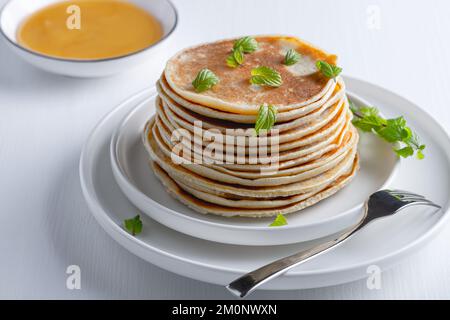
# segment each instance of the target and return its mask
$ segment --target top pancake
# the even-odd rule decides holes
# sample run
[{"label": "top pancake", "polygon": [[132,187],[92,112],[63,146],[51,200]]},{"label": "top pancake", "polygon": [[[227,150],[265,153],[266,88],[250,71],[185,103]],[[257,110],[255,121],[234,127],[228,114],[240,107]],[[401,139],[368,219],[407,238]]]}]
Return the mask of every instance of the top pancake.
[{"label": "top pancake", "polygon": [[[240,114],[257,114],[261,104],[274,104],[279,111],[300,108],[317,100],[327,92],[328,87],[332,85],[332,81],[319,73],[314,65],[317,60],[323,60],[335,65],[337,57],[293,37],[275,36],[260,36],[255,38],[258,43],[259,47],[254,53],[245,54],[244,64],[236,68],[227,67],[226,58],[231,52],[235,39],[219,41],[185,49],[169,60],[165,70],[165,77],[172,90],[185,99],[218,110]],[[259,66],[266,66],[279,71],[284,83],[278,88],[256,86],[249,83],[251,70]],[[191,83],[202,68],[207,68],[214,72],[219,78],[220,82],[209,90],[200,93],[196,93]],[[292,48],[299,52],[302,56],[299,62],[292,66],[286,66],[282,63],[286,52]]]}]

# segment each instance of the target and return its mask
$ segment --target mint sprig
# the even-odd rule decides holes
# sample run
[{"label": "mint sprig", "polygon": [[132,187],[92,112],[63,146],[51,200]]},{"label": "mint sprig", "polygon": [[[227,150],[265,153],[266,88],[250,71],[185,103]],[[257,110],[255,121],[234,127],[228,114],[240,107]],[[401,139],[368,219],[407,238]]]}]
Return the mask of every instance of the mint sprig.
[{"label": "mint sprig", "polygon": [[245,53],[251,53],[257,50],[258,48],[258,44],[256,40],[252,37],[248,36],[240,38],[236,41],[235,42],[233,48],[234,49],[242,48],[242,51]]},{"label": "mint sprig", "polygon": [[355,116],[352,122],[358,128],[366,132],[372,132],[388,142],[396,145],[393,150],[399,156],[405,158],[412,156],[415,154],[417,159],[423,159],[424,157],[423,150],[425,149],[425,145],[420,143],[418,135],[408,126],[405,119],[401,116],[396,118],[386,119],[379,115],[378,109],[374,107],[369,107],[365,106],[361,107],[357,107],[353,102],[349,100],[350,108]]},{"label": "mint sprig", "polygon": [[233,49],[232,53],[227,57],[226,62],[229,67],[235,68],[242,64],[244,61],[244,52],[242,48],[243,47],[238,47],[234,49]]},{"label": "mint sprig", "polygon": [[142,232],[142,222],[139,215],[138,215],[133,218],[124,220],[124,226],[126,230],[134,236]]},{"label": "mint sprig", "polygon": [[282,82],[281,74],[277,71],[269,67],[264,66],[260,66],[251,70],[251,77],[250,82],[253,84],[262,86],[266,86],[277,87],[281,86]]},{"label": "mint sprig", "polygon": [[285,57],[284,62],[285,65],[290,66],[295,64],[300,60],[301,56],[298,52],[293,49],[289,49],[286,53]]},{"label": "mint sprig", "polygon": [[278,214],[274,220],[269,226],[270,227],[275,227],[287,225],[288,223],[286,219],[282,214]]},{"label": "mint sprig", "polygon": [[276,122],[277,110],[274,106],[270,105],[261,105],[259,109],[257,119],[255,125],[255,129],[256,135],[259,135],[260,130],[270,130]]},{"label": "mint sprig", "polygon": [[219,78],[210,70],[206,68],[203,68],[197,75],[192,84],[196,92],[200,93],[210,89],[211,88],[219,82]]},{"label": "mint sprig", "polygon": [[243,64],[244,60],[244,53],[251,53],[258,49],[258,44],[256,40],[252,37],[247,36],[239,39],[234,42],[233,49],[230,55],[227,57],[226,62],[229,67],[235,68]]},{"label": "mint sprig", "polygon": [[331,64],[325,61],[320,60],[316,62],[316,66],[319,71],[326,77],[332,79],[336,81],[336,77],[342,72],[342,68],[339,67]]}]

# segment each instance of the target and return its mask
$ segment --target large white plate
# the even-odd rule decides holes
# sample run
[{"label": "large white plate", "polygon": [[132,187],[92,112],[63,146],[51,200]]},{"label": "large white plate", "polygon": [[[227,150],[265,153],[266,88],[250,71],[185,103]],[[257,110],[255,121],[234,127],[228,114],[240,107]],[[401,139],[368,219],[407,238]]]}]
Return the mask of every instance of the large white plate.
[{"label": "large white plate", "polygon": [[[149,157],[142,143],[141,135],[146,123],[155,111],[155,96],[154,94],[129,112],[114,134],[111,143],[111,160],[113,173],[120,188],[134,205],[160,223],[177,231],[202,239],[224,243],[243,245],[279,245],[306,241],[334,234],[357,223],[362,215],[362,205],[369,195],[387,185],[391,180],[399,162],[397,157],[392,151],[392,146],[373,135],[362,135],[358,146],[361,162],[361,168],[352,182],[336,194],[304,210],[287,215],[288,225],[281,227],[268,227],[274,218],[230,218],[213,215],[206,215],[198,213],[171,197],[149,167]],[[355,103],[364,105],[368,104],[350,94]]]},{"label": "large white plate", "polygon": [[[420,161],[411,158],[403,162],[391,184],[395,187],[414,191],[423,194],[444,207],[441,212],[435,213],[425,208],[411,208],[399,215],[373,223],[347,243],[332,251],[293,269],[276,279],[264,285],[261,289],[297,289],[318,287],[332,285],[360,279],[366,276],[367,267],[374,264],[383,269],[389,267],[406,255],[416,251],[436,234],[447,216],[444,212],[448,211],[450,188],[450,141],[448,136],[438,123],[422,110],[412,103],[382,88],[351,78],[346,78],[347,84],[350,89],[380,108],[386,116],[403,115],[419,134],[426,145],[426,160]],[[121,228],[123,219],[128,218],[139,212],[121,192],[113,177],[109,157],[109,147],[111,135],[122,119],[131,109],[150,95],[152,91],[145,91],[125,102],[103,119],[93,132],[82,152],[80,164],[81,185],[88,204],[98,222],[114,239],[133,253],[150,262],[163,268],[181,275],[207,282],[224,285],[239,276],[262,265],[305,248],[315,243],[314,241],[305,243],[275,246],[246,246],[228,245],[202,240],[179,233],[160,224],[143,214],[144,230],[139,236],[133,237]]]}]

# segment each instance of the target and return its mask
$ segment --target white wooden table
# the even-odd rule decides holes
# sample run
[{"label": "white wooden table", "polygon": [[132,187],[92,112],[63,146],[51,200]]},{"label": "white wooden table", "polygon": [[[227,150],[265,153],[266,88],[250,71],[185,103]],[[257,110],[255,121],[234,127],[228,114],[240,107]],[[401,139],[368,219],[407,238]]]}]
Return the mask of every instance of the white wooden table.
[{"label": "white wooden table", "polygon": [[[78,171],[79,154],[83,143],[98,120],[126,97],[154,83],[164,66],[164,61],[178,49],[201,42],[239,35],[280,33],[296,35],[339,55],[345,73],[381,85],[410,99],[429,111],[445,128],[450,129],[450,37],[449,0],[399,0],[300,0],[296,1],[244,0],[176,0],[175,4],[179,10],[180,22],[166,55],[156,57],[138,69],[110,78],[89,80],[68,78],[47,74],[25,64],[0,43],[0,298],[89,298],[220,299],[231,297],[223,288],[181,277],[160,269],[131,254],[112,240],[93,219],[81,194]],[[344,299],[450,298],[450,224],[427,247],[394,268],[383,273],[381,290],[368,290],[365,280],[333,287],[298,291],[258,292],[252,298],[275,299],[309,299],[313,298]],[[73,264],[81,266],[81,290],[66,290],[66,267]]]}]

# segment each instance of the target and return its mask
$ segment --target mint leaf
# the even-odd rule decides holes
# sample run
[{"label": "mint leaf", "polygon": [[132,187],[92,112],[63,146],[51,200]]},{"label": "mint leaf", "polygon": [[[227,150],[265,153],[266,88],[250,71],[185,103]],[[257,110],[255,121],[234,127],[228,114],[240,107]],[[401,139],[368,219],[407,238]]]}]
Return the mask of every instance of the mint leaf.
[{"label": "mint leaf", "polygon": [[379,116],[379,112],[376,108],[372,107],[365,107],[357,108],[351,101],[349,104],[351,110],[356,117],[353,121],[353,124],[358,128],[362,130],[367,132],[371,132],[375,130],[378,130],[383,127],[386,123],[385,119],[384,119]]},{"label": "mint leaf", "polygon": [[366,117],[377,117],[379,116],[379,112],[377,108],[373,107],[361,107],[359,110],[362,115]]},{"label": "mint leaf", "polygon": [[339,67],[328,63],[325,61],[320,60],[316,62],[316,66],[317,68],[325,77],[333,79],[336,81],[336,77],[342,72],[342,68]]},{"label": "mint leaf", "polygon": [[240,48],[242,48],[243,53],[251,53],[257,50],[258,48],[258,44],[256,40],[252,37],[248,36],[241,38],[236,41],[235,42],[233,48],[234,50]]},{"label": "mint leaf", "polygon": [[369,115],[371,116],[366,116],[362,118],[356,118],[353,120],[353,124],[358,128],[366,132],[370,132],[374,130],[378,130],[380,128],[385,124],[382,118],[381,118],[377,116]]},{"label": "mint leaf", "polygon": [[418,150],[416,155],[417,159],[421,160],[424,159],[425,156],[424,155],[422,150]]},{"label": "mint leaf", "polygon": [[234,48],[231,54],[227,57],[226,62],[228,66],[235,68],[242,64],[244,61],[244,53],[242,47],[239,47],[235,49]]},{"label": "mint leaf", "polygon": [[235,68],[239,66],[239,64],[234,58],[232,54],[228,56],[226,60],[226,63],[229,67],[234,68]]},{"label": "mint leaf", "polygon": [[255,129],[256,135],[259,135],[260,130],[269,130],[272,128],[276,121],[277,110],[274,106],[270,105],[261,105],[260,107],[255,125]]},{"label": "mint leaf", "polygon": [[286,219],[282,214],[278,214],[274,220],[269,226],[271,227],[275,227],[287,225],[288,224]]},{"label": "mint leaf", "polygon": [[124,225],[126,230],[134,236],[142,232],[142,222],[139,215],[138,215],[133,218],[124,220]]},{"label": "mint leaf", "polygon": [[284,63],[285,65],[290,66],[295,64],[300,60],[301,56],[298,52],[293,49],[289,49],[286,54],[285,56]]},{"label": "mint leaf", "polygon": [[238,48],[233,50],[232,55],[235,61],[240,65],[243,63],[244,59],[244,53],[242,47],[240,47]]},{"label": "mint leaf", "polygon": [[196,92],[202,92],[207,90],[211,88],[219,82],[219,78],[210,70],[206,68],[203,68],[198,74],[192,83],[193,87],[194,87]]},{"label": "mint leaf", "polygon": [[410,130],[406,129],[406,121],[403,117],[399,117],[394,119],[389,119],[386,121],[386,125],[381,128],[377,130],[377,133],[387,141],[392,143],[398,141],[403,141],[409,138],[410,134]]},{"label": "mint leaf", "polygon": [[414,149],[412,147],[408,146],[405,147],[400,149],[394,149],[394,151],[398,156],[406,158],[410,156],[414,155]]},{"label": "mint leaf", "polygon": [[250,81],[252,84],[259,85],[275,87],[277,87],[281,86],[282,82],[282,80],[281,76],[279,72],[269,67],[264,66],[260,66],[251,70],[251,77]]}]

